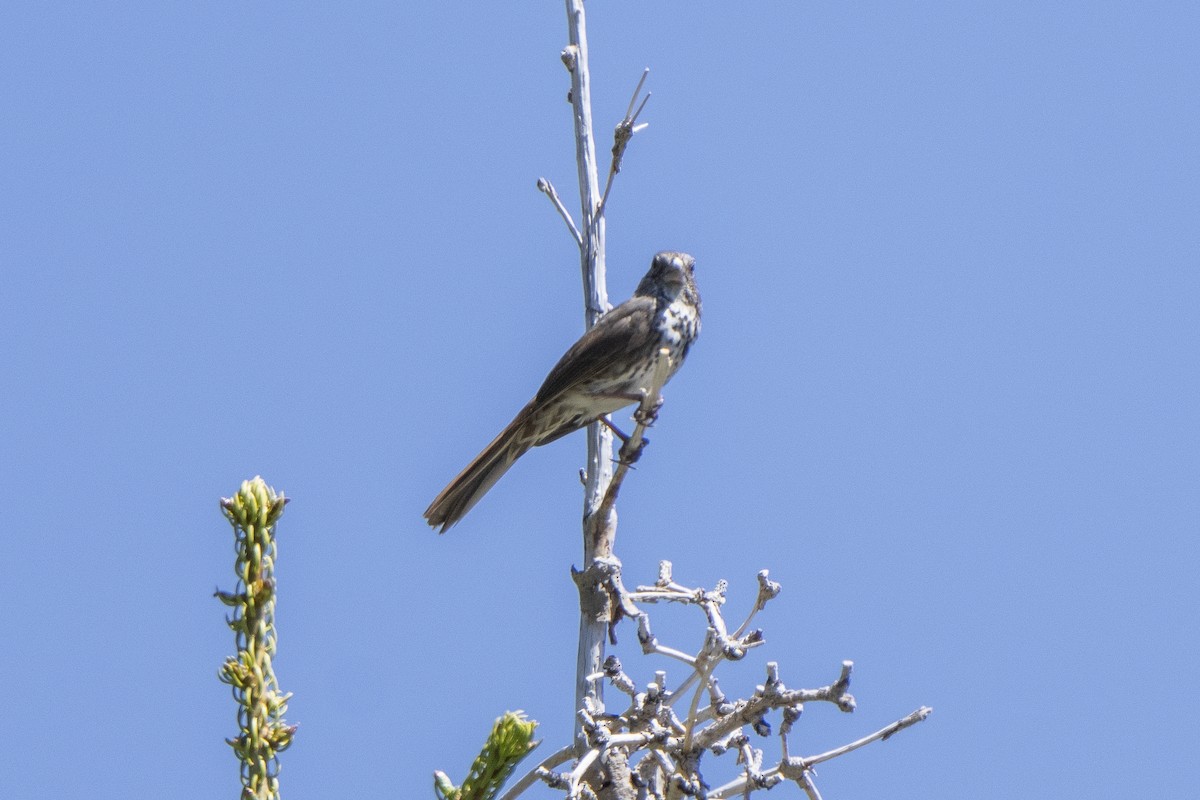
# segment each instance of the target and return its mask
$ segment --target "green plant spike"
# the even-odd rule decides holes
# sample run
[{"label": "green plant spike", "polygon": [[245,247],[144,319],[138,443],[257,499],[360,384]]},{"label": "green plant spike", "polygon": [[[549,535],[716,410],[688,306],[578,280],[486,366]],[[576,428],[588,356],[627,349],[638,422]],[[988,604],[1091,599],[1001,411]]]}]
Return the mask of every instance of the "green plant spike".
[{"label": "green plant spike", "polygon": [[446,774],[440,771],[434,772],[434,790],[438,800],[494,800],[519,762],[540,743],[533,740],[533,733],[537,723],[527,719],[521,711],[509,712],[497,719],[480,753],[473,762],[468,775],[461,786],[454,786]]},{"label": "green plant spike", "polygon": [[233,612],[227,621],[234,632],[237,655],[228,657],[219,671],[220,680],[231,686],[238,705],[238,736],[226,740],[239,760],[243,800],[279,800],[279,756],[291,743],[297,727],[285,723],[284,717],[291,694],[280,690],[272,665],[276,649],[276,634],[274,624],[275,591],[274,566],[276,555],[275,527],[288,500],[258,477],[243,483],[235,496],[221,500],[221,509],[233,528],[235,541],[235,572],[239,580],[235,592],[216,591],[216,596]]}]

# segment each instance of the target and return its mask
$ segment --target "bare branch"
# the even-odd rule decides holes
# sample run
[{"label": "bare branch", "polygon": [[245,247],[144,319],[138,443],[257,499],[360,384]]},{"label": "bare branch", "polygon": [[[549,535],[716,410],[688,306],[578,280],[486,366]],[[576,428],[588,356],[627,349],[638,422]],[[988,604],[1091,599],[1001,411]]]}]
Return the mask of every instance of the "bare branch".
[{"label": "bare branch", "polygon": [[[586,20],[583,0],[565,0],[569,43],[562,53],[562,59],[571,77],[570,99],[573,114],[577,172],[581,204],[580,229],[580,257],[585,309],[585,326],[590,329],[608,306],[606,283],[604,216],[599,213],[600,193],[592,120]],[[588,426],[584,502],[583,551],[585,572],[598,557],[611,557],[616,531],[616,513],[596,514],[612,475],[612,435],[604,426],[594,423]],[[610,619],[586,613],[585,609],[602,591],[601,587],[580,584],[581,611],[577,652],[575,709],[584,707],[589,697],[602,704],[603,683],[587,681],[587,677],[601,669]],[[582,731],[576,728],[576,747],[582,750]]]},{"label": "bare branch", "polygon": [[514,800],[540,778],[540,772],[546,772],[570,760],[574,754],[574,745],[568,745],[550,755],[530,770],[501,796],[498,800]]},{"label": "bare branch", "polygon": [[672,360],[668,350],[665,346],[658,351],[649,387],[644,387],[641,403],[634,416],[635,427],[620,449],[618,466],[597,509],[597,513],[601,519],[607,517],[615,502],[622,483],[632,464],[637,461],[645,445],[644,434],[645,430],[653,421],[662,402],[661,390],[669,374]]},{"label": "bare branch", "polygon": [[[875,741],[885,740],[896,733],[924,720],[933,712],[930,707],[922,707],[909,715],[863,738],[821,754],[806,758],[795,757],[785,758],[775,767],[762,773],[763,779],[777,774],[784,778],[795,781],[812,797],[821,797],[811,781],[811,768],[817,764],[827,761],[862,747]],[[708,793],[710,800],[720,800],[745,792],[749,785],[746,776],[742,776]]]},{"label": "bare branch", "polygon": [[886,740],[896,733],[920,722],[925,720],[932,712],[932,708],[924,706],[907,716],[867,736],[843,746],[808,758],[799,759],[805,766],[810,766],[827,761],[878,740]]},{"label": "bare branch", "polygon": [[797,781],[803,789],[810,800],[823,800],[822,796],[815,785],[812,780],[812,774],[810,770],[805,770]]},{"label": "bare branch", "polygon": [[782,591],[782,587],[776,582],[769,580],[769,571],[764,569],[759,572],[757,576],[759,583],[759,592],[754,606],[746,619],[733,635],[738,638],[743,635],[756,613],[764,608],[768,602],[776,597]]},{"label": "bare branch", "polygon": [[640,114],[649,98],[648,93],[641,103],[635,111],[634,106],[648,76],[650,69],[645,68],[633,93],[622,124],[627,121],[632,124]]},{"label": "bare branch", "polygon": [[537,188],[545,194],[549,198],[564,221],[567,225],[570,233],[578,246],[583,247],[583,238],[570,215],[569,211],[565,207],[558,195],[552,183],[547,178],[539,178],[537,182]]},{"label": "bare branch", "polygon": [[649,68],[645,68],[631,98],[625,117],[614,128],[614,144],[612,150],[612,157],[604,191],[599,207],[598,213],[603,214],[616,174],[620,172],[621,163],[626,148],[633,135],[647,127],[648,123],[636,126],[636,121],[650,98],[650,93],[646,94],[638,105],[638,97],[649,74]]}]

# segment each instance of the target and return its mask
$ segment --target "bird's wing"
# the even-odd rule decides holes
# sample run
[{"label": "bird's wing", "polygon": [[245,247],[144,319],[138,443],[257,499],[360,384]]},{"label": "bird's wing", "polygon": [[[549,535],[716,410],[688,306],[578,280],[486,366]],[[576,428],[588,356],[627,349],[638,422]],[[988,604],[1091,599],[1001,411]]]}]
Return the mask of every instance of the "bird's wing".
[{"label": "bird's wing", "polygon": [[551,370],[536,395],[535,402],[544,403],[568,391],[589,378],[603,374],[617,363],[635,361],[637,354],[648,352],[657,334],[652,325],[644,323],[654,317],[656,306],[655,298],[635,296],[608,312],[571,347]]}]

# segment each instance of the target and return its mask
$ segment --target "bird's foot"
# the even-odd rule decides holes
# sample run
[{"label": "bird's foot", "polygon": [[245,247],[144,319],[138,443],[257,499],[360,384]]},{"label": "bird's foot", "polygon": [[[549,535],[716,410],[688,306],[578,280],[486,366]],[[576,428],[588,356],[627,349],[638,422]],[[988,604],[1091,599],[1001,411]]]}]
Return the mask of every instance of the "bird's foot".
[{"label": "bird's foot", "polygon": [[631,466],[639,460],[646,446],[650,443],[649,439],[642,436],[635,447],[631,446],[631,440],[626,439],[619,451],[617,462],[624,465]]},{"label": "bird's foot", "polygon": [[653,425],[664,402],[663,398],[660,396],[656,401],[651,408],[645,410],[641,404],[634,411],[633,418],[637,423],[642,424],[648,427]]}]

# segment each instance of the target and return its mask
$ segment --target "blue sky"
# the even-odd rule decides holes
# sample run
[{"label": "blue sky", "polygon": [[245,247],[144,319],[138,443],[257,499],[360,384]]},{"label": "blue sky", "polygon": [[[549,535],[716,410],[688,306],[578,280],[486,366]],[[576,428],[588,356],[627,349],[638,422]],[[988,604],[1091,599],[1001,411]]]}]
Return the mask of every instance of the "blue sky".
[{"label": "blue sky", "polygon": [[[569,567],[579,562],[581,434],[529,453],[456,530],[439,538],[421,523],[424,506],[528,398],[583,325],[575,247],[534,181],[544,175],[576,204],[561,4],[62,3],[8,1],[0,11],[0,261],[0,360],[6,380],[0,438],[2,686],[0,797],[234,796],[233,705],[215,672],[232,645],[212,589],[232,587],[230,535],[216,502],[256,473],[293,498],[280,528],[278,673],[301,729],[283,764],[287,798],[426,796],[433,768],[461,776],[493,717],[519,707],[541,721],[546,753],[568,736],[576,619]],[[664,557],[689,586],[731,580],[730,615],[740,618],[765,567],[785,590],[760,618],[769,643],[723,677],[727,692],[745,694],[776,659],[789,686],[827,684],[844,658],[856,661],[854,716],[809,709],[792,747],[816,753],[929,704],[935,716],[915,729],[820,769],[825,798],[1184,796],[1197,785],[1200,327],[1200,12],[1186,3],[603,3],[590,8],[595,110],[602,132],[618,120],[643,66],[653,94],[609,204],[609,292],[624,300],[659,248],[692,251],[705,304],[704,334],[667,394],[651,446],[621,495],[618,548],[629,583],[650,582]],[[666,610],[656,627],[684,650],[703,637],[695,617]],[[618,650],[641,683],[665,665],[633,654],[629,627]]]}]

